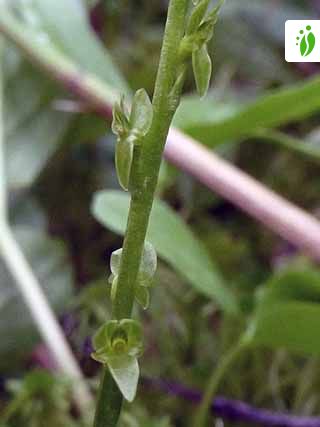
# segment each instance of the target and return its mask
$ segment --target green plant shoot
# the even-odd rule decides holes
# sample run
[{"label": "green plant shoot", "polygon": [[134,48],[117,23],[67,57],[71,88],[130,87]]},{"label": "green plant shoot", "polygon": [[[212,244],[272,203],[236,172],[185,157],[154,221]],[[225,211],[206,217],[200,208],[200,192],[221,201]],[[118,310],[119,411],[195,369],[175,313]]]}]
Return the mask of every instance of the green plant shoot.
[{"label": "green plant shoot", "polygon": [[95,351],[91,357],[105,365],[105,370],[101,385],[94,426],[99,427],[107,427],[116,426],[121,412],[122,397],[131,402],[135,398],[139,375],[139,367],[137,359],[142,353],[142,327],[135,321],[130,319],[133,305],[135,299],[145,310],[149,305],[150,298],[149,291],[152,286],[157,264],[156,252],[151,244],[145,240],[159,173],[163,150],[172,120],[179,103],[188,64],[192,63],[197,90],[202,98],[209,88],[212,67],[207,45],[213,35],[214,27],[222,1],[212,10],[208,12],[209,0],[202,0],[196,3],[187,20],[188,0],[170,0],[168,15],[159,67],[152,103],[144,89],[137,90],[129,110],[124,97],[114,106],[112,129],[117,137],[116,153],[115,160],[119,183],[123,189],[130,192],[131,198],[128,220],[123,247],[112,254],[110,266],[112,274],[110,278],[113,309],[113,319],[101,327],[94,338]]}]

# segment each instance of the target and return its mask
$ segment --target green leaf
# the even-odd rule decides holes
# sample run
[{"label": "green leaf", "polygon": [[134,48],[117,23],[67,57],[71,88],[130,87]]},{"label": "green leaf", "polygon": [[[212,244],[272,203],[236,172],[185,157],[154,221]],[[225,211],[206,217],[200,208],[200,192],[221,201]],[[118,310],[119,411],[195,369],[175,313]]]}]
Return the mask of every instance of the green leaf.
[{"label": "green leaf", "polygon": [[[87,79],[103,93],[111,102],[115,102],[118,97],[118,92],[125,93],[130,92],[120,72],[114,64],[108,53],[91,29],[88,20],[86,11],[81,1],[71,1],[66,3],[62,0],[53,1],[47,0],[35,0],[31,3],[20,0],[3,0],[0,4],[0,22],[6,28],[13,28],[15,32],[15,41],[18,45],[25,37],[28,46],[24,46],[24,50],[32,51],[34,55],[56,66],[62,65],[78,75],[75,80],[83,78]],[[77,80],[69,84],[77,84]]]},{"label": "green leaf", "polygon": [[[318,95],[320,88],[320,77],[315,78],[284,88],[276,90],[262,96],[256,100],[245,105],[237,103],[228,103],[226,107],[221,105],[222,114],[215,109],[216,101],[213,99],[208,99],[202,106],[200,101],[188,98],[183,101],[175,117],[175,125],[179,127],[195,138],[207,145],[214,146],[231,141],[235,141],[252,135],[256,132],[262,129],[271,129],[292,122],[304,119],[316,113],[320,110],[320,99]],[[303,98],[304,102],[300,102]]]},{"label": "green leaf", "polygon": [[275,348],[283,347],[294,352],[305,354],[320,355],[319,327],[320,323],[320,308],[319,304],[291,301],[289,302],[274,302],[273,304],[263,305],[258,309],[250,331],[251,341],[254,345],[261,345]]},{"label": "green leaf", "polygon": [[262,345],[274,348],[283,347],[295,352],[306,354],[320,354],[320,342],[318,338],[318,332],[320,321],[320,271],[310,268],[301,269],[294,267],[278,274],[269,281],[266,285],[258,294],[257,304],[254,315],[248,330],[248,336],[253,345]]},{"label": "green leaf", "polygon": [[200,97],[204,97],[208,90],[210,83],[212,68],[211,58],[210,57],[206,45],[204,45],[199,49],[193,50],[192,56],[193,70],[195,78],[198,93]]},{"label": "green leaf", "polygon": [[263,292],[260,297],[263,304],[271,304],[275,301],[292,301],[320,303],[320,273],[318,270],[311,268],[307,268],[301,269],[292,267],[274,276],[263,288]]},{"label": "green leaf", "polygon": [[[227,287],[217,269],[213,264],[207,252],[202,244],[193,234],[176,213],[164,203],[159,200],[155,200],[151,215],[147,238],[154,246],[161,258],[166,261],[179,273],[198,291],[207,296],[216,300],[220,307],[229,312],[237,312],[237,304],[233,295]],[[97,220],[108,228],[117,233],[123,234],[125,230],[126,226],[130,198],[127,194],[116,191],[104,191],[96,193],[92,207],[92,211]]]},{"label": "green leaf", "polygon": [[6,167],[8,186],[16,189],[30,186],[39,175],[49,159],[56,150],[64,135],[70,122],[70,117],[60,112],[53,110],[52,103],[57,90],[55,85],[50,82],[22,59],[15,49],[10,46],[5,52],[5,63],[15,60],[16,67],[11,71],[9,66],[5,75],[6,80],[5,89],[5,115]]},{"label": "green leaf", "polygon": [[122,93],[128,93],[128,88],[124,80],[108,52],[90,28],[87,12],[82,1],[46,0],[34,0],[30,9],[41,24],[43,32],[48,36],[49,40],[84,71],[94,74],[113,88],[117,88]]},{"label": "green leaf", "polygon": [[139,377],[139,367],[137,359],[135,357],[127,356],[123,356],[121,357],[114,357],[108,359],[108,365],[109,369],[123,396],[127,401],[132,402],[134,399],[136,394]]},{"label": "green leaf", "polygon": [[128,191],[129,187],[131,168],[133,158],[134,146],[133,142],[129,138],[125,138],[127,139],[117,141],[116,146],[115,160],[118,179],[121,186],[125,191]]},{"label": "green leaf", "polygon": [[148,95],[145,89],[139,89],[135,94],[132,103],[132,107],[130,117],[130,125],[132,130],[136,130],[143,136],[147,134],[151,126],[153,118],[153,109],[152,104]]}]

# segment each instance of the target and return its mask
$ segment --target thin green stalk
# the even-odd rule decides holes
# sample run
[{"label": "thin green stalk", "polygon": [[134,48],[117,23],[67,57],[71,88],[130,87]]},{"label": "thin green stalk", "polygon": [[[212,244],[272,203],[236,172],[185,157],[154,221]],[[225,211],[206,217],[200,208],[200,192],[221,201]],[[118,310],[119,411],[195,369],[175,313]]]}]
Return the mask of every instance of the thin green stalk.
[{"label": "thin green stalk", "polygon": [[[116,296],[113,306],[113,318],[118,319],[131,317],[134,297],[134,290],[140,263],[157,182],[163,152],[170,125],[175,112],[170,101],[170,92],[177,77],[177,70],[179,63],[178,49],[184,33],[185,22],[187,7],[187,0],[171,0],[169,7],[159,67],[153,99],[153,120],[151,128],[143,143],[139,158],[139,168],[133,168],[135,188],[132,194],[126,233],[123,246]],[[109,371],[105,369],[100,390],[94,426],[99,427],[116,426],[122,403],[122,396],[112,379]]]},{"label": "thin green stalk", "polygon": [[193,425],[195,427],[204,427],[206,424],[207,417],[210,407],[212,401],[214,397],[223,378],[231,366],[240,354],[248,345],[245,339],[241,338],[236,345],[231,348],[220,360],[217,367],[215,367],[210,378],[200,406],[195,415]]}]

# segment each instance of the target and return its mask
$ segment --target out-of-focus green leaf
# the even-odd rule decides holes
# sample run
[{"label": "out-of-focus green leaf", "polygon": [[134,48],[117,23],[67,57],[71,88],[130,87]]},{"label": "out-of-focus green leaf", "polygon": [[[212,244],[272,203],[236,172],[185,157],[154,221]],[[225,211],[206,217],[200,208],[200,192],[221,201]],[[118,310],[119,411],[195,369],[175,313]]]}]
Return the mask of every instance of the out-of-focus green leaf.
[{"label": "out-of-focus green leaf", "polygon": [[[21,58],[12,47],[6,50],[5,60],[7,64],[5,78],[5,117],[6,163],[8,186],[18,188],[31,185],[37,177],[50,157],[55,151],[65,132],[70,121],[70,116],[53,110],[52,105],[54,95],[56,91],[56,86],[47,80]],[[14,59],[15,67],[13,68],[9,65]]]},{"label": "out-of-focus green leaf", "polygon": [[278,274],[269,281],[263,291],[263,297],[261,297],[263,304],[282,301],[295,301],[300,302],[304,301],[307,302],[320,303],[320,274],[318,270],[310,268],[306,268],[302,269],[298,268],[291,268]]},{"label": "out-of-focus green leaf", "polygon": [[67,126],[68,118],[59,113],[44,107],[44,109],[33,116],[25,126],[21,127],[12,135],[8,138],[7,163],[7,171],[9,186],[17,188],[18,187],[29,186],[39,174],[52,154],[55,152],[57,145],[61,139]]},{"label": "out-of-focus green leaf", "polygon": [[[59,96],[56,85],[40,75],[31,67],[20,60],[19,55],[10,47],[8,51],[5,69],[5,83],[6,139],[8,143],[8,157],[7,168],[9,185],[17,187],[30,185],[39,174],[48,159],[52,155],[70,120],[71,116],[54,110],[53,101],[55,97]],[[73,0],[67,3],[61,0],[53,2],[48,0],[17,0],[9,1],[5,0],[0,4],[1,10],[0,15],[4,20],[8,20],[23,33],[34,49],[46,51],[51,59],[56,58],[76,68],[81,76],[90,74],[92,78],[97,80],[98,84],[114,95],[119,91],[128,93],[128,88],[118,69],[113,63],[107,51],[91,30],[86,9],[81,1]]]},{"label": "out-of-focus green leaf", "polygon": [[128,92],[128,88],[118,69],[113,62],[112,58],[92,31],[89,24],[87,12],[81,0],[71,0],[67,1],[61,0],[33,0],[32,12],[39,21],[43,30],[48,35],[49,40],[84,71],[94,74],[106,83],[122,92]]},{"label": "out-of-focus green leaf", "polygon": [[248,333],[252,343],[255,345],[261,345],[268,346],[272,348],[284,347],[292,351],[307,354],[320,354],[320,341],[319,337],[320,313],[320,275],[319,271],[309,268],[304,270],[294,269],[283,272],[271,279],[264,289],[260,292],[255,313]]},{"label": "out-of-focus green leaf", "polygon": [[[146,239],[152,243],[158,252],[160,257],[166,261],[182,275],[198,291],[209,297],[214,298],[222,308],[230,312],[236,311],[236,303],[234,298],[216,268],[211,261],[209,256],[202,244],[192,233],[175,212],[164,203],[156,199],[152,210],[149,227]],[[92,209],[94,216],[104,225],[117,233],[123,234],[125,230],[126,225],[130,199],[128,195],[117,191],[104,191],[96,194],[93,204]]]},{"label": "out-of-focus green leaf", "polygon": [[45,51],[49,55],[51,60],[58,57],[64,61],[68,61],[70,65],[75,65],[79,71],[79,75],[89,73],[105,83],[109,90],[117,89],[123,92],[128,92],[128,88],[119,71],[106,50],[90,28],[86,9],[81,0],[73,0],[66,2],[59,0],[53,2],[49,0],[16,0],[10,1],[4,0],[0,3],[2,19],[11,23],[19,32],[24,31],[32,47]]},{"label": "out-of-focus green leaf", "polygon": [[[29,227],[20,227],[14,229],[15,234],[36,276],[39,280],[51,304],[59,313],[65,307],[72,293],[72,273],[69,265],[66,259],[66,253],[63,246],[60,242],[51,239],[42,232]],[[1,261],[0,266],[0,332],[1,336],[0,349],[0,369],[6,369],[13,368],[16,362],[26,357],[38,338],[37,332],[28,310],[21,297],[14,281],[7,269]]]},{"label": "out-of-focus green leaf", "polygon": [[254,345],[261,345],[276,348],[282,347],[298,353],[320,355],[319,327],[320,323],[320,308],[319,304],[289,301],[280,303],[274,302],[273,304],[261,306],[257,311],[252,334],[252,341]]},{"label": "out-of-focus green leaf", "polygon": [[320,110],[320,99],[318,95],[320,88],[320,80],[318,76],[306,82],[301,83],[277,90],[263,96],[254,101],[244,105],[236,104],[227,107],[217,112],[214,100],[207,99],[205,102],[193,99],[189,100],[188,98],[184,101],[179,109],[175,118],[175,125],[182,129],[205,144],[213,147],[224,142],[238,140],[252,135],[257,131],[262,129],[273,128],[295,121],[301,120],[314,114]]}]

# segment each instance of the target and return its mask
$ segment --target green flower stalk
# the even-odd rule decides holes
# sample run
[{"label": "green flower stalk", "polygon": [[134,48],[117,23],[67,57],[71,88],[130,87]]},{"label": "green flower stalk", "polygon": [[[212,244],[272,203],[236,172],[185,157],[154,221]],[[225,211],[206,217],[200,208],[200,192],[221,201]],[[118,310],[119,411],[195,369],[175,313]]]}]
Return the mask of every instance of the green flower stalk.
[{"label": "green flower stalk", "polygon": [[117,135],[116,156],[116,166],[119,182],[123,189],[131,193],[131,201],[123,247],[112,254],[111,261],[111,276],[108,280],[111,284],[112,314],[113,320],[100,328],[94,339],[95,351],[92,356],[104,365],[104,373],[100,388],[94,427],[113,427],[117,425],[121,411],[122,397],[129,401],[133,400],[137,387],[139,372],[137,357],[141,354],[142,342],[142,332],[138,323],[130,319],[134,301],[140,303],[145,310],[148,306],[150,298],[149,291],[152,286],[157,263],[155,251],[150,243],[145,242],[146,234],[157,183],[164,147],[173,117],[179,104],[188,64],[192,61],[197,89],[201,97],[208,91],[211,74],[211,60],[207,51],[207,43],[211,38],[222,0],[211,12],[207,13],[210,0],[201,0],[196,3],[187,21],[188,0],[170,0],[168,14],[159,66],[152,103],[144,89],[138,90],[133,99],[130,112],[123,98],[114,106],[112,130]]}]

